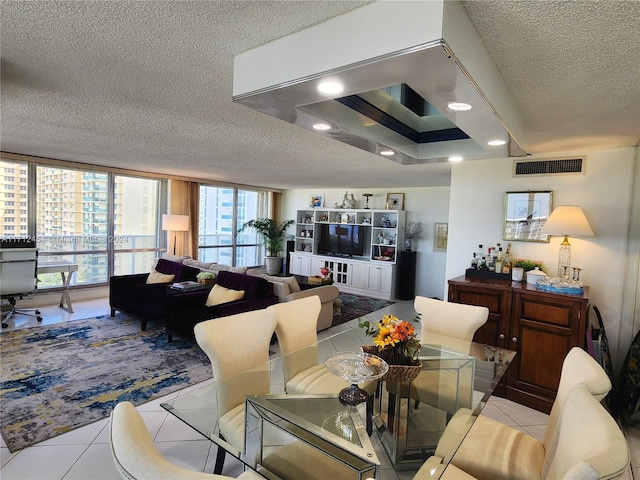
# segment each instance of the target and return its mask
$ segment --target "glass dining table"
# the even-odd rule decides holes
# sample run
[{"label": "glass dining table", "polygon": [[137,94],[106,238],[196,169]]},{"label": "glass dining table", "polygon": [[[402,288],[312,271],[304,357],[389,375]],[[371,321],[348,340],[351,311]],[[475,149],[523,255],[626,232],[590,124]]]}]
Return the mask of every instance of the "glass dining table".
[{"label": "glass dining table", "polygon": [[[296,395],[283,393],[283,357],[275,354],[267,363],[220,381],[209,382],[162,404],[163,408],[265,478],[278,480],[321,479],[374,479],[398,478],[395,472],[403,471],[403,478],[415,471],[435,452],[439,439],[452,418],[456,418],[454,435],[450,426],[446,445],[455,449],[461,443],[514,358],[515,352],[481,344],[440,337],[422,345],[419,357],[423,366],[417,378],[409,383],[379,379],[371,399],[373,403],[372,427],[367,432],[366,404],[346,405],[339,400],[339,391],[318,395]],[[242,450],[228,443],[218,434],[216,388],[224,388],[257,374],[270,376],[272,393],[246,396],[245,401],[245,441]],[[320,365],[328,357],[348,344],[355,331],[347,330],[323,339],[304,349],[315,351]],[[437,469],[422,478],[439,478],[446,464]]]}]

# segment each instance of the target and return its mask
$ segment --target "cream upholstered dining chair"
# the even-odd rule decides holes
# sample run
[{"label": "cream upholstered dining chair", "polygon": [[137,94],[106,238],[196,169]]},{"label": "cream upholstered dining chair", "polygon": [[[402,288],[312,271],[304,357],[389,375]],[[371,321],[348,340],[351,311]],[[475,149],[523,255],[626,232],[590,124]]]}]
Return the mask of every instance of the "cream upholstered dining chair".
[{"label": "cream upholstered dining chair", "polygon": [[[110,414],[110,440],[111,450],[115,465],[122,478],[130,480],[229,480],[234,477],[223,476],[194,471],[178,466],[168,461],[157,449],[141,416],[131,402],[119,402]],[[252,471],[246,471],[236,478],[246,480],[264,478]]]},{"label": "cream upholstered dining chair", "polygon": [[[276,334],[283,358],[285,392],[289,394],[317,394],[338,393],[344,388],[351,386],[348,382],[332,373],[322,364],[318,363],[317,333],[316,326],[321,307],[320,299],[316,296],[312,296],[270,306],[267,308],[275,313],[277,323]],[[372,428],[371,415],[373,406],[371,394],[375,391],[376,382],[365,382],[359,386],[370,394],[367,404],[366,427],[370,434]]]},{"label": "cream upholstered dining chair", "polygon": [[320,299],[316,296],[312,296],[270,306],[267,310],[272,310],[277,322],[275,330],[283,359],[285,393],[293,394],[337,393],[342,389],[349,386],[348,382],[333,374],[323,365],[318,363],[317,333],[316,326],[321,307]]},{"label": "cream upholstered dining chair", "polygon": [[[414,301],[414,309],[420,315],[421,329],[421,336],[420,340],[422,344],[436,344],[459,353],[468,354],[470,350],[473,337],[477,329],[486,323],[490,311],[485,307],[454,303],[425,297],[417,296]],[[473,390],[472,377],[464,378],[459,377],[465,374],[442,369],[422,370],[416,379],[411,383],[411,396],[416,402],[416,408],[419,402],[423,402],[446,412],[450,417],[461,407],[471,408]]]},{"label": "cream upholstered dining chair", "polygon": [[[501,442],[504,438],[486,438],[484,445],[475,445],[478,455],[482,457],[482,451],[486,446],[493,445],[498,448],[506,448],[512,456],[502,458],[503,462],[490,467],[479,465],[471,466],[465,463],[465,468],[472,468],[466,472],[454,463],[445,468],[443,464],[439,464],[428,459],[415,476],[414,480],[443,479],[493,479],[498,478],[513,479],[522,478],[548,480],[591,480],[620,478],[628,471],[630,463],[630,453],[625,437],[619,426],[604,407],[587,385],[578,382],[569,390],[564,398],[558,420],[558,437],[553,453],[546,451],[542,452],[543,459],[540,454],[529,451],[527,446],[516,439],[507,444]],[[516,473],[520,462],[534,468]],[[442,477],[437,476],[444,469]],[[454,460],[459,456],[455,453]]]},{"label": "cream upholstered dining chair", "polygon": [[420,315],[421,331],[421,343],[441,344],[462,353],[468,353],[475,333],[488,320],[489,310],[485,307],[448,302],[431,298],[416,296],[414,302],[414,309]]},{"label": "cream upholstered dining chair", "polygon": [[[604,398],[612,387],[608,376],[598,363],[588,354],[578,347],[573,347],[567,355],[563,363],[557,395],[551,410],[543,443],[523,432],[482,415],[472,424],[467,421],[472,411],[464,409],[457,413],[446,427],[440,440],[434,456],[428,459],[426,463],[433,467],[444,459],[445,463],[452,457],[451,462],[462,470],[479,479],[496,479],[515,480],[529,478],[555,479],[549,473],[555,456],[567,454],[558,448],[561,431],[561,420],[568,395],[572,388],[579,384],[583,385],[598,402]],[[598,444],[606,441],[590,432],[589,440]],[[586,415],[583,419],[585,424],[589,424],[591,420]],[[464,436],[464,440],[456,451],[455,448]]]},{"label": "cream upholstered dining chair", "polygon": [[[263,309],[238,314],[199,323],[194,327],[196,341],[211,361],[215,383],[219,435],[239,451],[244,451],[245,399],[246,395],[258,395],[270,393],[269,347],[276,325],[276,318],[273,310]],[[218,453],[213,473],[219,474],[223,469],[225,450],[218,446]]]}]

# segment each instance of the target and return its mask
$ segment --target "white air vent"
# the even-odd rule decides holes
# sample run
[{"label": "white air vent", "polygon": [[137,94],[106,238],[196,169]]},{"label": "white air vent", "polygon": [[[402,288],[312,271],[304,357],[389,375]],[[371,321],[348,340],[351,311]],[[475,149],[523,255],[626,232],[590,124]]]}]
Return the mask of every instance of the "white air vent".
[{"label": "white air vent", "polygon": [[530,176],[566,175],[585,175],[585,158],[579,157],[577,158],[563,158],[540,160],[519,160],[514,162],[513,177]]}]

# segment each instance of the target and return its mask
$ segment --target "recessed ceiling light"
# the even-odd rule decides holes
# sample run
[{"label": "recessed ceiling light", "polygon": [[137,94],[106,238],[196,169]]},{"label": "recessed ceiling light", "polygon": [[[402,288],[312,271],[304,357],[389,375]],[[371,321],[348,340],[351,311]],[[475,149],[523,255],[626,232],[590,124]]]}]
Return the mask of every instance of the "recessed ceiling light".
[{"label": "recessed ceiling light", "polygon": [[331,126],[325,123],[318,123],[313,125],[313,128],[317,130],[328,130],[332,127]]},{"label": "recessed ceiling light", "polygon": [[498,146],[506,144],[506,141],[502,140],[493,140],[488,142],[488,145],[493,146]]},{"label": "recessed ceiling light", "polygon": [[452,156],[447,159],[451,162],[459,162],[463,160],[463,157],[461,156]]},{"label": "recessed ceiling light", "polygon": [[330,94],[340,93],[343,89],[343,85],[337,82],[333,81],[327,81],[319,84],[317,88],[320,92]]},{"label": "recessed ceiling light", "polygon": [[382,150],[380,153],[381,155],[386,156],[390,156],[395,154],[396,153],[392,150]]},{"label": "recessed ceiling light", "polygon": [[450,110],[457,111],[467,111],[472,109],[472,107],[470,104],[459,102],[449,102],[447,106]]}]

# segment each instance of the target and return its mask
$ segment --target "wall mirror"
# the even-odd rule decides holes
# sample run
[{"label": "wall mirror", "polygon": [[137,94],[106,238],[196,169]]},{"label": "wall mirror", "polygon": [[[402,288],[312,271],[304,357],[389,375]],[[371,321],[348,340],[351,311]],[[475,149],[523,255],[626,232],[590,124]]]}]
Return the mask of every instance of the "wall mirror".
[{"label": "wall mirror", "polygon": [[540,230],[547,220],[552,210],[552,191],[527,191],[525,192],[506,192],[504,202],[504,217],[503,240],[513,241],[549,242],[549,235],[540,234]]}]

